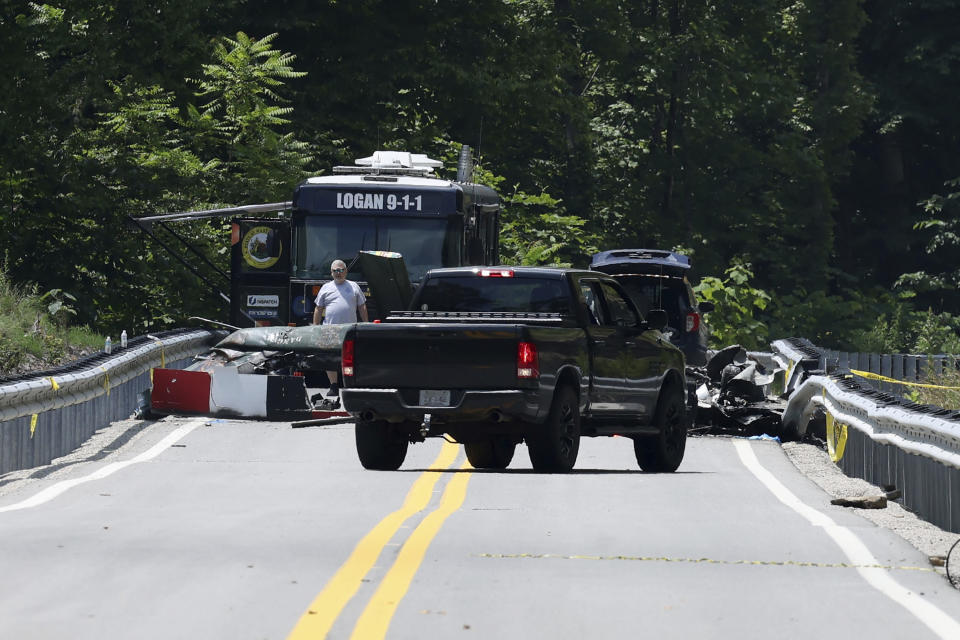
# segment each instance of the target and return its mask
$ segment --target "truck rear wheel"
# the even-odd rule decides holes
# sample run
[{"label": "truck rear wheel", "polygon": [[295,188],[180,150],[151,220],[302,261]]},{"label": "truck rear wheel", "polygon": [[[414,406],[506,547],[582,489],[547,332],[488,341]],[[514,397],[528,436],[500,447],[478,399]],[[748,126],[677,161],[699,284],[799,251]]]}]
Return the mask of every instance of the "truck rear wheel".
[{"label": "truck rear wheel", "polygon": [[535,470],[545,472],[567,472],[573,468],[578,454],[580,439],[580,416],[577,395],[570,386],[562,386],[556,391],[546,423],[541,425],[535,435],[527,438],[530,459]]},{"label": "truck rear wheel", "polygon": [[357,420],[355,428],[356,446],[359,459],[364,468],[374,470],[397,470],[404,461],[408,446],[408,439],[385,421],[363,421]]},{"label": "truck rear wheel", "polygon": [[479,469],[504,469],[508,467],[515,453],[516,443],[507,437],[497,436],[488,440],[479,442],[465,443],[464,448],[468,460],[473,467]]},{"label": "truck rear wheel", "polygon": [[687,433],[687,424],[683,391],[675,385],[664,388],[659,399],[655,415],[655,424],[659,426],[659,432],[656,436],[638,437],[634,439],[634,446],[637,462],[642,470],[650,472],[673,472],[678,468],[684,456]]}]

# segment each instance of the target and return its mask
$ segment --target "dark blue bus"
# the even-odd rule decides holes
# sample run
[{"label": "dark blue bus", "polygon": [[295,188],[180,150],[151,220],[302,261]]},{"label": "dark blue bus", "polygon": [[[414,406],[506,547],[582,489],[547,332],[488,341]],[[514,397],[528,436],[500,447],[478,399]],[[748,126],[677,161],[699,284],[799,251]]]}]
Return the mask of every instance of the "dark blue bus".
[{"label": "dark blue bus", "polygon": [[[430,268],[499,263],[499,197],[493,189],[470,182],[469,148],[463,153],[456,181],[436,178],[432,171],[441,164],[420,154],[384,151],[356,161],[356,166],[334,168],[333,175],[308,178],[296,188],[291,205],[280,217],[242,217],[233,219],[231,286],[231,321],[235,326],[309,324],[316,292],[329,278],[331,262],[339,259],[350,265],[349,276],[369,293],[360,264],[352,264],[360,251],[387,251],[402,254],[412,284],[416,284]],[[370,319],[379,317],[376,300],[369,300]]]}]

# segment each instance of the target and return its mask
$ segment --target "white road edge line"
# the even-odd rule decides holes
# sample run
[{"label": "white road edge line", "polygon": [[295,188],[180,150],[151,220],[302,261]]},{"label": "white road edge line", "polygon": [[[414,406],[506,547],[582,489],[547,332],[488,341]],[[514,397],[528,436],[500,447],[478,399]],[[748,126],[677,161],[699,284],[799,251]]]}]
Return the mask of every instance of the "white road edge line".
[{"label": "white road edge line", "polygon": [[848,528],[838,525],[828,516],[804,503],[761,465],[748,440],[732,440],[741,460],[750,472],[756,477],[784,504],[809,521],[812,525],[822,527],[847,556],[851,563],[858,566],[857,570],[867,583],[907,610],[944,640],[954,640],[960,637],[960,623],[936,606],[915,593],[905,588],[893,579],[886,569],[866,565],[876,565],[880,564],[862,541]]},{"label": "white road edge line", "polygon": [[116,472],[134,464],[145,462],[158,456],[172,445],[209,420],[209,418],[197,418],[179,427],[148,450],[128,460],[110,463],[83,477],[61,481],[22,501],[6,506],[0,507],[0,513],[25,509],[38,506],[50,501],[73,487],[95,480],[102,479]]}]

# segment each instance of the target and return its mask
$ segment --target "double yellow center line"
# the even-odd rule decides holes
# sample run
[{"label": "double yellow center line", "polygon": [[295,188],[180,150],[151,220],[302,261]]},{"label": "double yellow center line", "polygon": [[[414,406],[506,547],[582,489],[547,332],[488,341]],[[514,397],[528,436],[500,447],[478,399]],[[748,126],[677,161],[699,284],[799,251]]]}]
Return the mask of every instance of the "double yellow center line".
[{"label": "double yellow center line", "polygon": [[[324,639],[347,604],[357,591],[387,544],[408,519],[428,506],[434,489],[441,476],[440,471],[448,470],[454,463],[461,448],[457,445],[445,442],[439,454],[427,471],[420,475],[408,493],[402,507],[387,516],[358,543],[349,557],[310,605],[290,634],[288,640]],[[384,637],[397,607],[409,588],[430,544],[446,519],[463,504],[471,473],[458,473],[448,482],[436,509],[425,517],[406,540],[392,566],[382,580],[354,628],[351,638],[367,640]],[[464,462],[459,469],[471,469],[469,463]]]}]

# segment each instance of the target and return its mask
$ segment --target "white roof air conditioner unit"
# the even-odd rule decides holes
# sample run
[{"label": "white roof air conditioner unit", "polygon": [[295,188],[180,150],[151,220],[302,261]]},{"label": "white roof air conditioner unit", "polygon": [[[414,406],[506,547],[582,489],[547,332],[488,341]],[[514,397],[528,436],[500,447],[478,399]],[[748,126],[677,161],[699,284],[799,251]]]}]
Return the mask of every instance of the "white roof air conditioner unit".
[{"label": "white roof air conditioner unit", "polygon": [[430,158],[424,154],[420,154],[397,151],[385,151],[381,150],[366,158],[359,158],[355,160],[356,167],[334,167],[334,173],[358,173],[369,171],[376,173],[384,173],[406,175],[425,175],[432,174],[434,168],[442,167],[442,162]]}]

